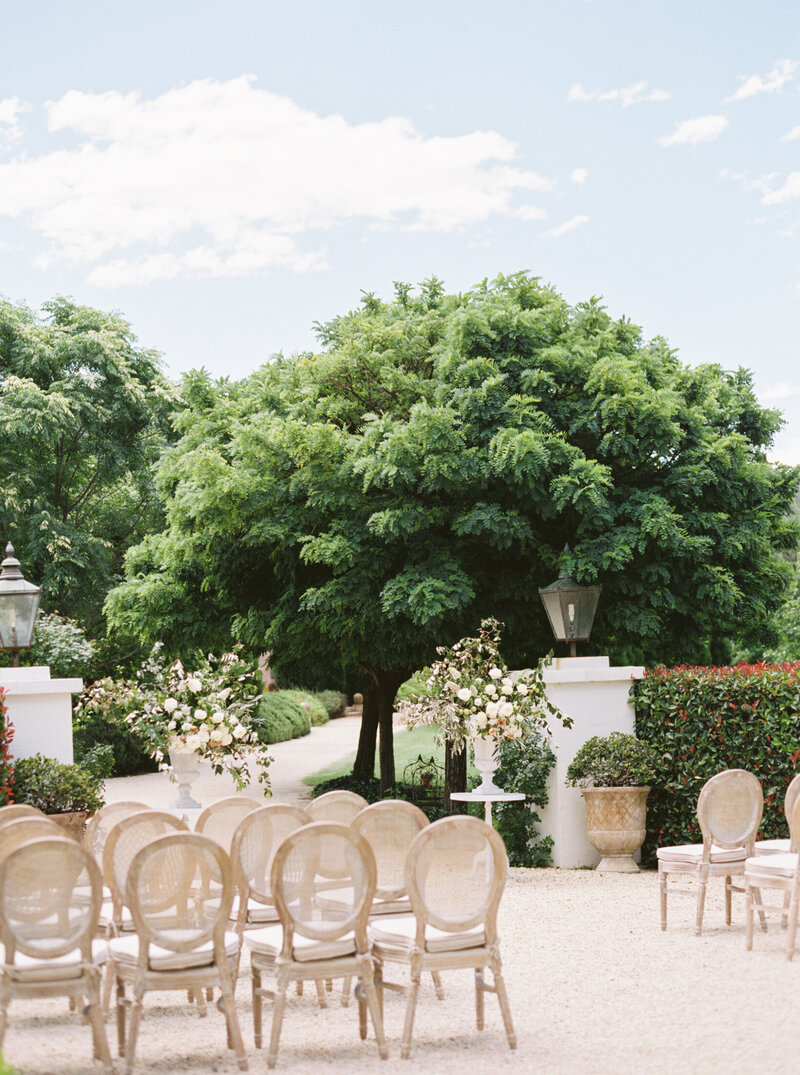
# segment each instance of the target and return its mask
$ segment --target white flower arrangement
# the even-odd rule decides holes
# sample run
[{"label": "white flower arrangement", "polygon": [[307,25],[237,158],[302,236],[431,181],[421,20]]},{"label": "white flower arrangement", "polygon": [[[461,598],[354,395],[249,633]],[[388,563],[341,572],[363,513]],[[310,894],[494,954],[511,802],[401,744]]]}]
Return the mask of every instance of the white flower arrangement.
[{"label": "white flower arrangement", "polygon": [[429,693],[425,699],[401,704],[399,710],[409,727],[424,724],[438,726],[444,738],[460,743],[474,737],[505,739],[520,743],[525,735],[534,730],[548,732],[547,716],[555,717],[566,725],[571,724],[547,698],[542,673],[550,658],[541,659],[535,668],[511,678],[498,653],[501,624],[494,619],[482,621],[479,636],[463,638],[452,646],[438,648],[439,659],[432,667],[426,683]]}]

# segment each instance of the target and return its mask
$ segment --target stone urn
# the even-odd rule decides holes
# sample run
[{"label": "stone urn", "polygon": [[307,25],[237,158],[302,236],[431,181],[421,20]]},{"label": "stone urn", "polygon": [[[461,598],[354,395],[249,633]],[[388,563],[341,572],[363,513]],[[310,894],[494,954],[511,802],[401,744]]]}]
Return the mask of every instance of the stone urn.
[{"label": "stone urn", "polygon": [[643,844],[646,833],[646,801],[651,787],[595,787],[583,789],[582,793],[586,806],[588,836],[591,843],[603,857],[596,867],[597,870],[613,872],[638,872],[639,868],[633,857]]},{"label": "stone urn", "polygon": [[171,809],[184,810],[197,810],[202,809],[202,805],[191,796],[191,788],[200,775],[200,758],[194,751],[174,747],[169,750],[169,758],[173,778],[178,785],[178,797],[171,805]]},{"label": "stone urn", "polygon": [[48,818],[66,831],[64,832],[78,842],[82,842],[85,830],[86,822],[91,815],[89,811],[77,811],[72,812],[53,814],[47,814]]}]

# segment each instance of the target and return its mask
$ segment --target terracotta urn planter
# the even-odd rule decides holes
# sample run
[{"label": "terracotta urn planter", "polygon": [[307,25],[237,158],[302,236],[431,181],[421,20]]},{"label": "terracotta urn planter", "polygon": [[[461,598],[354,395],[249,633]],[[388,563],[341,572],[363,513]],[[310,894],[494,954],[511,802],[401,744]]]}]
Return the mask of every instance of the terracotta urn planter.
[{"label": "terracotta urn planter", "polygon": [[588,835],[590,842],[603,857],[595,869],[612,872],[638,872],[639,868],[633,857],[644,841],[646,833],[646,800],[651,787],[594,787],[584,789],[582,793],[586,806]]},{"label": "terracotta urn planter", "polygon": [[83,839],[87,819],[91,816],[90,811],[76,811],[67,813],[47,814],[48,818],[64,829],[67,834],[80,843]]}]

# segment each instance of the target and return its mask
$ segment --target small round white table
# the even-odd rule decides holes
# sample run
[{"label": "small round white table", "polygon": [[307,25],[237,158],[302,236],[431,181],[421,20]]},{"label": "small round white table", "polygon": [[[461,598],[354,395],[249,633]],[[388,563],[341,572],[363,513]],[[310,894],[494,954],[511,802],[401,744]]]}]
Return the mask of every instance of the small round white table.
[{"label": "small round white table", "polygon": [[467,802],[483,802],[485,807],[485,819],[488,824],[492,825],[492,803],[523,802],[527,796],[523,793],[504,792],[492,794],[482,794],[474,792],[456,792],[449,795],[451,800]]}]

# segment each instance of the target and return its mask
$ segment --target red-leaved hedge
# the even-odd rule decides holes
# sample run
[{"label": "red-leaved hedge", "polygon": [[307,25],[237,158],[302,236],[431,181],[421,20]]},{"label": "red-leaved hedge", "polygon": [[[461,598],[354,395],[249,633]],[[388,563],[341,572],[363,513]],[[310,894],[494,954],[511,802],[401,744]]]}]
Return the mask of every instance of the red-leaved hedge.
[{"label": "red-leaved hedge", "polygon": [[633,686],[637,736],[653,745],[659,757],[659,776],[648,799],[648,831],[643,856],[650,861],[657,846],[701,841],[696,815],[697,796],[705,781],[723,769],[742,768],[754,773],[761,782],[765,800],[760,837],[786,836],[787,829],[782,807],[785,790],[795,774],[800,760],[800,662],[781,664],[742,664],[731,667],[660,667],[649,670]]}]

